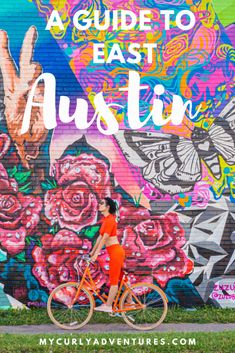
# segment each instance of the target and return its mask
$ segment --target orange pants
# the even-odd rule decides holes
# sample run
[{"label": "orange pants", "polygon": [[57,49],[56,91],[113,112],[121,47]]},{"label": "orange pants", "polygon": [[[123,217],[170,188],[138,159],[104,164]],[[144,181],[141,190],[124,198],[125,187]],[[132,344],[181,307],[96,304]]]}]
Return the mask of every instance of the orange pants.
[{"label": "orange pants", "polygon": [[124,273],[123,271],[124,265],[125,255],[125,251],[121,245],[119,244],[115,244],[106,248],[110,258],[109,269],[109,274],[110,286],[113,285],[118,285],[119,281],[120,279],[120,282]]}]

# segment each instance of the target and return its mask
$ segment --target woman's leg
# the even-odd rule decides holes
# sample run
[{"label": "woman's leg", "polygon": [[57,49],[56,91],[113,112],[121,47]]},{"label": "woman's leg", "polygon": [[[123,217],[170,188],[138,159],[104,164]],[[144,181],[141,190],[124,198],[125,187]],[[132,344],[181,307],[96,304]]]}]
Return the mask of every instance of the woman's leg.
[{"label": "woman's leg", "polygon": [[106,303],[108,306],[112,306],[112,304],[117,293],[118,289],[118,285],[111,285],[110,288],[107,301]]},{"label": "woman's leg", "polygon": [[[127,304],[128,303],[131,303],[132,301],[132,295],[133,294],[129,293],[126,299]],[[121,281],[124,274],[123,270],[123,266],[121,269],[121,272],[119,280]],[[128,278],[127,280],[126,278],[125,283],[130,287],[131,284]]]},{"label": "woman's leg", "polygon": [[123,266],[125,255],[124,251],[123,250],[120,246],[115,246],[110,248],[109,249],[110,262],[109,265],[110,269],[109,270],[110,288],[108,298],[106,303],[108,306],[112,306],[113,302],[118,291],[118,285],[121,273],[121,270]]},{"label": "woman's leg", "polygon": [[121,271],[122,266],[123,268],[124,258],[124,252],[120,246],[112,245],[114,246],[109,247],[109,251],[108,251],[110,259],[109,268],[109,272],[110,288],[108,296],[106,303],[99,306],[94,309],[96,311],[101,311],[112,312],[112,305],[116,295],[118,291],[118,284]]},{"label": "woman's leg", "polygon": [[[118,285],[111,285],[109,292],[107,302],[105,303],[109,306],[112,306],[112,304],[114,300],[118,290]],[[133,294],[129,293],[126,300],[127,303],[131,303],[132,301],[132,295]],[[128,286],[130,286],[130,282],[129,281],[127,282]]]},{"label": "woman's leg", "polygon": [[[127,303],[131,303],[132,301],[132,295],[133,294],[129,293],[126,300]],[[127,285],[130,286],[131,285],[129,280],[128,279]]]}]

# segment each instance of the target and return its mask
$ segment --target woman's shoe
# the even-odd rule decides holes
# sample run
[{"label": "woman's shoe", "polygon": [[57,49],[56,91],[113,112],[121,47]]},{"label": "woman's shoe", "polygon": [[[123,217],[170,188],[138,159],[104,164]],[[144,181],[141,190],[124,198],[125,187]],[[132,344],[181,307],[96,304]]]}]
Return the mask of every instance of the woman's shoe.
[{"label": "woman's shoe", "polygon": [[113,312],[112,307],[113,306],[109,306],[105,304],[103,304],[99,306],[94,308],[95,311],[99,311],[112,313]]},{"label": "woman's shoe", "polygon": [[125,306],[134,305],[136,305],[136,303],[132,300],[130,303],[128,302],[125,303]]}]

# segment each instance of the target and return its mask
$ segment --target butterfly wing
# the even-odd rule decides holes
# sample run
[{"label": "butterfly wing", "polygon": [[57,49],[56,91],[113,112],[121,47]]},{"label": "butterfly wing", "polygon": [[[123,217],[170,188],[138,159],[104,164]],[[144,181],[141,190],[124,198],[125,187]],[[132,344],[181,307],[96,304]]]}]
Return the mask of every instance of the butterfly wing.
[{"label": "butterfly wing", "polygon": [[125,130],[115,134],[115,138],[123,153],[127,160],[132,164],[141,168],[143,172],[143,177],[164,192],[174,194],[191,190],[195,182],[201,178],[201,166],[198,154],[192,142],[184,138],[169,134],[165,134],[148,132],[137,132]]},{"label": "butterfly wing", "polygon": [[211,126],[208,131],[211,139],[215,147],[215,148],[228,164],[231,165],[235,164],[235,97],[233,97],[221,112],[219,117],[215,119],[215,120]]},{"label": "butterfly wing", "polygon": [[226,127],[226,122],[225,120],[221,126],[219,120],[212,124],[212,125],[209,130],[210,137],[215,147],[218,152],[218,154],[222,155],[222,156],[227,163],[231,165],[235,164],[235,140],[233,135],[234,135],[230,128],[228,123]]},{"label": "butterfly wing", "polygon": [[231,129],[231,130],[235,131],[235,97],[232,97],[228,104],[225,106],[219,115],[223,120],[227,121]]}]

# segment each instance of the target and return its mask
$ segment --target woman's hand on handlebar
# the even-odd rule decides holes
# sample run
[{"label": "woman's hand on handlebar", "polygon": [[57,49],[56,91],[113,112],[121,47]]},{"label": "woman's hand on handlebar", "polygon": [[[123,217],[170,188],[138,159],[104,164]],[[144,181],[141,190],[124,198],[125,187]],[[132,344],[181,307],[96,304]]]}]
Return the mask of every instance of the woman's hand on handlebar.
[{"label": "woman's hand on handlebar", "polygon": [[90,262],[92,262],[96,261],[97,255],[94,259],[93,256],[95,255],[90,256],[92,255],[89,253],[85,254],[83,254],[81,258],[84,260],[86,260]]},{"label": "woman's hand on handlebar", "polygon": [[94,255],[90,257],[90,261],[95,262],[98,256],[99,255],[94,254],[96,255]]}]

